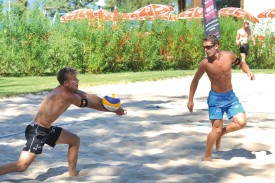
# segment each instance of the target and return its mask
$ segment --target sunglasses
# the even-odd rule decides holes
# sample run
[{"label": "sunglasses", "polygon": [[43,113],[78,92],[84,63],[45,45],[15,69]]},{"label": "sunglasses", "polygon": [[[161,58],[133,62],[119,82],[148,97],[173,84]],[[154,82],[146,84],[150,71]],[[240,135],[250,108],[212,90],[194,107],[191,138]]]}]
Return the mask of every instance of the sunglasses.
[{"label": "sunglasses", "polygon": [[208,46],[204,46],[203,45],[204,49],[209,49],[215,46],[216,45],[206,45]]}]

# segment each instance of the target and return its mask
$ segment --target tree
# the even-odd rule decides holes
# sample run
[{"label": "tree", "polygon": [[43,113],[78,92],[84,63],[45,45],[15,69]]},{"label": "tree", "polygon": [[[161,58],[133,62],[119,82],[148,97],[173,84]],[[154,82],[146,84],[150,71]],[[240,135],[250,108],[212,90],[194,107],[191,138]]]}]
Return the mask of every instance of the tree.
[{"label": "tree", "polygon": [[90,4],[96,1],[94,0],[69,0],[70,7],[71,5],[73,8],[74,9],[84,8],[88,6]]},{"label": "tree", "polygon": [[181,12],[185,10],[186,10],[186,0],[178,0],[179,12]]},{"label": "tree", "polygon": [[28,3],[27,0],[20,0],[16,1],[11,1],[11,7],[12,7],[11,9],[14,13],[15,14],[17,15],[15,16],[22,17],[22,15],[26,12],[28,7]]},{"label": "tree", "polygon": [[85,8],[89,8],[92,3],[93,5],[96,0],[36,0],[43,4],[44,14],[47,16],[52,18],[56,16],[57,15],[63,14],[77,9]]},{"label": "tree", "polygon": [[174,0],[139,0],[106,0],[107,7],[112,7],[117,6],[120,12],[126,12],[124,13],[132,12],[142,7],[146,6],[150,4],[157,4],[172,5],[172,6],[174,5],[176,1]]},{"label": "tree", "polygon": [[76,9],[85,8],[89,6],[91,4],[95,4],[93,3],[97,0],[41,0],[43,3],[45,8],[49,7],[54,8],[58,8],[65,9],[69,11],[75,10]]}]

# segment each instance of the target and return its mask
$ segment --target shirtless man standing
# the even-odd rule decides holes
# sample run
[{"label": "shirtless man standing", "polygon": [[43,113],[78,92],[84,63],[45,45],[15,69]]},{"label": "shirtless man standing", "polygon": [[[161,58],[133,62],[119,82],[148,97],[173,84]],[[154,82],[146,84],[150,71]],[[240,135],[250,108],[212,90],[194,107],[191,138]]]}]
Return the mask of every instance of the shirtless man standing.
[{"label": "shirtless man standing", "polygon": [[[79,107],[86,107],[98,110],[99,111],[107,111],[101,103],[102,99],[94,94],[88,94],[78,89],[79,80],[77,78],[77,70],[70,68],[62,68],[57,74],[57,79],[60,84],[47,95],[42,102],[32,122],[25,128],[25,134],[27,141],[20,155],[19,159],[15,162],[0,166],[0,175],[7,174],[13,172],[22,172],[26,170],[34,160],[38,154],[41,154],[45,143],[53,148],[56,144],[68,144],[68,155],[67,153],[69,176],[76,176],[78,175],[76,167],[80,142],[80,138],[75,134],[56,126],[52,126],[52,123],[72,104]],[[120,107],[120,108],[113,113],[119,115],[125,115],[126,111]]]},{"label": "shirtless man standing", "polygon": [[[211,83],[211,90],[208,97],[207,101],[209,108],[209,118],[212,123],[212,129],[207,138],[206,149],[203,161],[212,161],[212,150],[215,143],[216,143],[216,149],[218,150],[220,146],[221,139],[225,134],[244,128],[246,125],[246,115],[243,108],[238,99],[233,91],[232,87],[231,78],[231,68],[232,64],[239,65],[242,70],[246,73],[251,80],[255,80],[254,74],[250,70],[247,64],[236,57],[236,55],[229,51],[223,51],[219,50],[219,43],[218,39],[214,36],[208,36],[203,39],[203,46],[207,56],[199,65],[197,70],[191,83],[188,103],[187,106],[190,112],[193,112],[194,105],[193,100],[199,81],[205,72],[206,72]],[[223,127],[223,115],[226,111],[228,119],[234,119],[225,127]]]},{"label": "shirtless man standing", "polygon": [[237,31],[236,38],[236,43],[239,47],[241,57],[243,62],[246,62],[246,57],[248,56],[249,50],[249,45],[248,40],[249,42],[249,37],[251,37],[254,47],[256,44],[255,39],[251,30],[249,27],[249,22],[244,22],[243,28],[241,28]]}]

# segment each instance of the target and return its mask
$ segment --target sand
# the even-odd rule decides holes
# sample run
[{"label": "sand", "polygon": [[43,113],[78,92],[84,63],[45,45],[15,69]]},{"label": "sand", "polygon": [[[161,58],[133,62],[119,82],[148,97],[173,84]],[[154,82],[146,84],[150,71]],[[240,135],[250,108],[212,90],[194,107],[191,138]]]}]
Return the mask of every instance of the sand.
[{"label": "sand", "polygon": [[[224,183],[248,183],[255,182],[268,183],[275,182],[275,142],[274,138],[275,130],[275,98],[274,75],[258,74],[255,81],[250,81],[246,74],[233,74],[233,84],[234,90],[247,112],[248,122],[245,129],[228,134],[222,139],[220,151],[213,150],[213,162],[205,162],[201,161],[204,154],[206,138],[211,129],[209,121],[206,101],[210,87],[210,83],[205,75],[201,80],[195,96],[195,108],[193,113],[189,113],[186,104],[192,77],[173,78],[159,81],[130,83],[93,87],[81,89],[103,96],[109,93],[117,93],[123,102],[123,107],[128,110],[128,114],[123,117],[84,108],[71,107],[54,123],[79,135],[81,139],[81,145],[79,153],[78,168],[80,176],[75,178],[68,177],[66,156],[67,152],[67,145],[58,145],[53,149],[46,145],[43,154],[38,156],[28,170],[22,173],[16,173],[0,176],[0,182],[63,182],[138,183],[171,183],[215,182]],[[13,161],[16,161],[25,142],[24,133],[25,126],[32,120],[41,101],[47,93],[36,95],[28,95],[11,98],[0,99],[0,165]],[[225,125],[229,122],[225,116]]]}]

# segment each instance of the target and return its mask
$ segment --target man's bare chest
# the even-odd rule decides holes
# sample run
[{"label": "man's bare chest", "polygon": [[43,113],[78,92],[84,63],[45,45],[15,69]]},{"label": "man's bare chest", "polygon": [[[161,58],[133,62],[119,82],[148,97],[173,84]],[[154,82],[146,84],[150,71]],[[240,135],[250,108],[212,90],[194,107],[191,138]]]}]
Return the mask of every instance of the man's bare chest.
[{"label": "man's bare chest", "polygon": [[231,63],[229,61],[223,60],[219,60],[221,61],[216,61],[212,63],[208,63],[206,68],[206,72],[212,75],[225,74],[229,72],[230,72],[231,68]]},{"label": "man's bare chest", "polygon": [[243,37],[249,37],[250,33],[250,31],[248,29],[247,31],[243,29],[243,30],[240,31],[240,36]]}]

